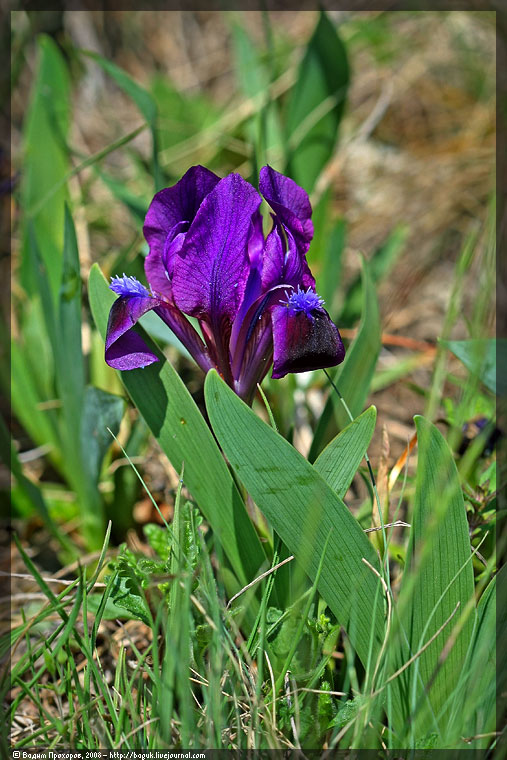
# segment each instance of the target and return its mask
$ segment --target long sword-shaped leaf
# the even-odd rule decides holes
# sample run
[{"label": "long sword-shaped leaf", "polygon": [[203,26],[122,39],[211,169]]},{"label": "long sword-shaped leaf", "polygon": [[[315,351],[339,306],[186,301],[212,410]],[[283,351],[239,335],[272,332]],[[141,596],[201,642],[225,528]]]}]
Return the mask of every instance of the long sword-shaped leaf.
[{"label": "long sword-shaped leaf", "polygon": [[[29,211],[56,186],[67,173],[69,165],[66,143],[70,112],[69,97],[69,75],[64,59],[55,42],[49,36],[41,35],[37,41],[38,55],[35,78],[25,121],[23,126],[25,155],[21,183],[22,208]],[[64,210],[64,201],[68,192],[63,184],[39,210],[34,219],[34,230],[48,274],[52,296],[56,300],[61,277]],[[32,266],[29,248],[30,244],[27,227],[24,225],[21,264],[21,282],[30,295],[38,293],[37,275]]]},{"label": "long sword-shaped leaf", "polygon": [[333,153],[344,108],[350,73],[346,50],[333,24],[325,12],[321,12],[317,26],[308,45],[298,73],[298,79],[291,93],[287,119],[287,132],[290,153],[287,173],[310,192],[321,171]]},{"label": "long sword-shaped leaf", "polygon": [[378,568],[378,561],[372,546],[356,521],[342,501],[313,467],[284,439],[255,415],[212,370],[208,374],[205,385],[205,394],[208,413],[215,433],[235,472],[288,548],[313,581],[316,577],[320,558],[327,539],[326,561],[322,569],[318,590],[346,631],[364,665],[377,653],[384,634],[383,603],[379,591],[379,580],[364,563],[363,558]]},{"label": "long sword-shaped leaf", "polygon": [[372,406],[351,423],[337,436],[327,446],[314,463],[314,467],[327,482],[339,497],[343,499],[365,454],[374,432],[376,419],[376,408]]},{"label": "long sword-shaped leaf", "polygon": [[473,599],[474,585],[468,522],[458,474],[451,451],[438,429],[419,415],[415,418],[418,440],[418,457],[416,489],[406,567],[398,604],[402,630],[400,652],[404,651],[402,656],[415,654],[450,620],[431,644],[394,683],[398,693],[395,722],[400,727],[411,722],[411,739],[421,739],[431,731],[444,736],[449,715],[450,699],[459,677],[470,641],[473,617],[467,604]]},{"label": "long sword-shaped leaf", "polygon": [[[159,356],[160,361],[145,368],[122,372],[121,379],[132,400],[141,413],[161,447],[179,473],[184,462],[185,482],[221,544],[239,581],[244,584],[253,580],[266,559],[264,551],[226,464],[201,413],[177,373],[150,338],[139,328],[147,345]],[[98,266],[94,265],[90,273],[89,296],[94,319],[101,334],[105,335],[109,310],[115,298]]]}]

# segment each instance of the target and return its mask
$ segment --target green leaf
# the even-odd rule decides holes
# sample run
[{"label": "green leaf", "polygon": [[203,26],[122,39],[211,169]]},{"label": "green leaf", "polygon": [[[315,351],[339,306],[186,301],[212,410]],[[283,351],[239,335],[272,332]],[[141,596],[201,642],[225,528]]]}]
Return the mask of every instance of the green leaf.
[{"label": "green leaf", "polygon": [[[344,362],[339,366],[333,379],[354,417],[360,414],[367,399],[381,346],[380,316],[378,302],[368,262],[363,258],[363,304],[362,317],[357,336],[352,344],[347,350]],[[316,429],[308,458],[313,461],[321,450],[332,439],[337,429],[344,429],[350,421],[341,401],[333,389],[330,394]]]},{"label": "green leaf", "polygon": [[82,413],[81,432],[81,444],[83,463],[88,477],[94,482],[98,482],[103,459],[113,440],[109,429],[114,435],[118,433],[125,406],[125,399],[89,385],[85,393]]},{"label": "green leaf", "polygon": [[315,469],[286,441],[264,422],[225,385],[214,370],[208,373],[205,384],[206,405],[213,429],[227,457],[239,478],[289,550],[313,581],[316,577],[322,552],[327,540],[326,559],[321,573],[318,590],[347,632],[362,662],[366,665],[370,654],[375,657],[384,635],[383,603],[377,576],[362,562],[363,557],[378,569],[378,560],[373,548],[349,510]]},{"label": "green leaf", "polygon": [[59,395],[62,400],[68,436],[79,438],[79,425],[83,404],[85,385],[85,371],[81,337],[81,280],[79,256],[75,229],[69,210],[65,205],[63,261],[62,279],[60,284],[58,318],[56,326],[56,347],[55,356]]},{"label": "green leaf", "polygon": [[149,125],[152,133],[154,182],[156,191],[162,188],[163,179],[158,159],[158,152],[157,121],[158,113],[156,101],[149,92],[135,81],[122,69],[112,62],[96,53],[89,51],[80,51],[85,55],[93,60],[108,74],[113,78],[116,83],[133,101]]},{"label": "green leaf", "polygon": [[129,76],[126,72],[111,61],[94,52],[82,50],[82,53],[93,60],[108,74],[112,77],[117,84],[133,101],[150,126],[154,126],[157,118],[157,110],[156,103],[150,93],[141,86]]},{"label": "green leaf", "polygon": [[[378,283],[388,275],[403,250],[408,234],[408,226],[399,224],[391,231],[386,239],[374,252],[369,261],[370,274],[374,283]],[[339,324],[343,327],[347,327],[353,325],[361,314],[362,292],[362,279],[358,277],[351,285],[346,295],[344,307],[338,319]]]},{"label": "green leaf", "polygon": [[[474,584],[468,523],[459,477],[452,453],[438,429],[424,418],[417,415],[415,419],[418,441],[418,455],[416,488],[407,558],[398,604],[400,624],[402,628],[400,651],[403,662],[420,650],[454,612],[454,617],[433,642],[394,683],[396,711],[394,720],[399,732],[405,721],[410,721],[417,741],[433,730],[445,731],[449,715],[449,701],[457,683],[465,659],[473,625],[472,615],[459,621],[474,593]],[[456,639],[448,652],[443,648],[453,635]]]},{"label": "green leaf", "polygon": [[[28,212],[52,191],[67,174],[69,167],[68,153],[66,143],[70,113],[69,97],[70,93],[69,77],[65,62],[55,42],[48,36],[42,35],[37,40],[38,50],[35,68],[36,74],[23,128],[24,159],[20,190],[22,207]],[[33,219],[34,230],[48,273],[53,300],[56,301],[61,278],[64,213],[64,203],[68,192],[63,185],[60,189],[50,195]],[[30,295],[38,292],[38,282],[27,251],[29,244],[28,229],[24,226],[23,235],[21,270],[21,282]]]},{"label": "green leaf", "polygon": [[309,192],[313,189],[315,182],[323,168],[333,153],[337,139],[338,129],[343,113],[350,76],[346,50],[333,24],[326,13],[322,11],[315,31],[307,47],[305,55],[299,69],[297,82],[291,92],[287,118],[286,131],[290,149],[287,173]]},{"label": "green leaf", "polygon": [[326,447],[315,461],[314,467],[340,498],[344,498],[370,443],[375,428],[376,416],[376,408],[372,406],[351,423],[337,436]]},{"label": "green leaf", "polygon": [[[443,340],[439,342],[451,351],[465,366],[472,374],[478,376],[482,383],[492,392],[502,396],[507,393],[507,339],[472,339],[460,341]],[[497,356],[499,363],[497,372]]]},{"label": "green leaf", "polygon": [[[178,472],[184,467],[185,482],[225,552],[240,583],[245,584],[253,580],[266,560],[264,551],[222,455],[203,417],[179,376],[154,343],[140,328],[140,333],[150,347],[159,357],[160,361],[148,367],[121,373],[121,379],[133,402],[139,410],[162,449]],[[90,273],[89,296],[94,319],[101,334],[105,336],[109,311],[116,296],[110,291],[98,266],[94,265]]]},{"label": "green leaf", "polygon": [[[462,674],[456,694],[457,698],[454,702],[450,723],[452,730],[454,722],[460,730],[458,735],[474,736],[488,734],[495,730],[496,716],[496,701],[501,685],[497,680],[497,651],[504,651],[501,647],[502,642],[496,632],[505,631],[506,606],[497,601],[496,589],[505,583],[505,566],[499,571],[500,583],[497,584],[497,575],[492,579],[478,602],[474,630],[468,655],[462,670]],[[473,748],[486,748],[489,744],[489,737],[485,736],[472,744]]]}]

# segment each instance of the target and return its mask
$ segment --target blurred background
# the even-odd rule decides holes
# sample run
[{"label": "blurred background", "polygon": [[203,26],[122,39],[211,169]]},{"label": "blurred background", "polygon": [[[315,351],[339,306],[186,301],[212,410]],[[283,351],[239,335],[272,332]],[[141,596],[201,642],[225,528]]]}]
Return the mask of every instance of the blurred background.
[{"label": "blurred background", "polygon": [[[489,12],[330,11],[238,12],[87,12],[17,11],[12,14],[12,137],[13,187],[12,332],[14,343],[12,437],[20,468],[30,485],[14,490],[14,515],[37,534],[46,509],[73,539],[90,546],[79,534],[80,499],[102,500],[101,514],[115,517],[116,541],[135,527],[157,517],[118,447],[102,442],[93,466],[99,496],[76,496],[78,478],[62,460],[67,423],[60,418],[63,385],[48,332],[46,308],[39,273],[47,274],[47,289],[57,299],[64,241],[64,203],[71,211],[79,256],[81,333],[84,381],[103,393],[124,396],[120,382],[103,361],[103,344],[87,307],[86,284],[91,265],[97,261],[107,277],[125,272],[144,280],[142,220],[155,189],[175,183],[190,165],[201,163],[222,175],[235,170],[253,182],[264,162],[289,173],[311,194],[316,232],[308,257],[318,288],[349,346],[356,335],[364,307],[361,291],[361,255],[367,258],[378,295],[382,344],[367,396],[378,408],[379,420],[370,455],[394,463],[414,433],[412,415],[424,412],[447,428],[493,410],[489,399],[472,402],[456,416],[456,404],[467,372],[457,359],[437,346],[437,338],[489,337],[494,334],[495,13]],[[265,383],[280,431],[307,454],[329,390],[324,377],[316,374]],[[149,489],[169,516],[176,476],[136,413],[104,395],[93,403],[108,407],[109,422],[135,463],[141,462]],[[198,402],[202,396],[202,376],[166,333],[147,321],[145,326],[162,343]]]}]

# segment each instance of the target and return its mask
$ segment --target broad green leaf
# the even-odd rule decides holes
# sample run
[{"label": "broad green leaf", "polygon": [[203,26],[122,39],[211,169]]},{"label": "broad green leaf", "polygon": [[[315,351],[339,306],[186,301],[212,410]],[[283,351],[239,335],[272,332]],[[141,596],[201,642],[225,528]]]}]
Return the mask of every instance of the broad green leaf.
[{"label": "broad green leaf", "polygon": [[365,454],[374,432],[376,419],[376,409],[372,406],[351,423],[337,436],[332,440],[315,461],[314,467],[339,497],[343,499]]},{"label": "broad green leaf", "polygon": [[113,440],[110,431],[117,436],[123,414],[125,405],[124,399],[89,385],[85,392],[81,423],[81,442],[83,465],[89,478],[94,482],[98,482],[103,459]]},{"label": "broad green leaf", "polygon": [[[56,302],[61,277],[64,218],[64,204],[67,194],[64,186],[50,195],[51,191],[67,174],[69,167],[68,153],[66,143],[70,112],[69,97],[69,77],[65,62],[55,42],[43,34],[37,41],[38,48],[35,78],[23,130],[24,159],[20,190],[22,206],[28,213],[48,195],[47,201],[41,206],[33,219],[34,230],[48,273],[53,300]],[[35,294],[38,289],[37,277],[31,266],[28,250],[29,245],[28,232],[26,226],[23,231],[21,270],[21,282],[29,294]]]},{"label": "broad green leaf", "polygon": [[[369,261],[369,270],[374,283],[378,283],[388,275],[403,250],[408,234],[408,226],[400,224],[394,227],[385,240],[373,253]],[[353,282],[347,292],[344,307],[338,319],[338,323],[343,327],[352,326],[361,314],[362,294],[362,279],[358,276]]]},{"label": "broad green leaf", "polygon": [[323,550],[328,539],[326,555],[318,586],[319,592],[344,628],[364,665],[376,655],[384,634],[383,601],[377,578],[361,559],[365,559],[378,569],[378,560],[373,548],[356,521],[342,501],[319,474],[291,445],[264,422],[226,386],[215,371],[209,371],[205,384],[206,407],[215,433],[236,474],[289,550],[312,580],[316,577]]},{"label": "broad green leaf", "polygon": [[[357,336],[352,344],[347,350],[344,362],[338,367],[333,380],[344,398],[353,417],[360,414],[367,399],[371,383],[381,346],[380,319],[378,302],[368,262],[363,258],[363,304],[362,317]],[[330,394],[316,429],[308,458],[313,461],[322,449],[331,439],[338,429],[344,429],[350,421],[341,401],[333,389]]]},{"label": "broad green leaf", "polygon": [[317,26],[309,43],[299,69],[297,82],[291,92],[287,118],[286,130],[289,146],[289,159],[286,173],[307,190],[311,192],[320,173],[333,153],[344,108],[349,80],[349,67],[346,50],[333,24],[326,13],[321,11]]},{"label": "broad green leaf", "polygon": [[[121,373],[121,379],[133,402],[139,410],[162,449],[178,472],[184,467],[185,484],[191,492],[222,546],[240,583],[246,584],[255,578],[267,558],[222,455],[203,417],[179,376],[157,347],[140,328],[141,333],[149,346],[160,357],[160,361],[148,367]],[[110,291],[98,266],[94,265],[90,273],[89,296],[94,319],[101,334],[105,336],[109,311],[116,296]]]},{"label": "broad green leaf", "polygon": [[[466,367],[472,374],[477,375],[487,388],[501,396],[506,394],[507,390],[507,339],[472,339],[460,341],[446,340],[440,341],[442,345],[448,348]],[[498,372],[497,369],[497,357],[498,359]]]},{"label": "broad green leaf", "polygon": [[[418,455],[416,488],[407,558],[398,604],[400,625],[402,629],[399,664],[420,650],[454,613],[450,622],[430,645],[400,677],[394,681],[396,712],[394,722],[399,732],[405,721],[411,721],[416,741],[432,731],[445,732],[449,715],[450,699],[458,681],[470,641],[473,624],[473,615],[460,619],[474,593],[474,584],[468,523],[459,477],[452,453],[438,429],[424,418],[417,415],[415,419],[418,441]],[[447,643],[450,651],[444,650]]]}]

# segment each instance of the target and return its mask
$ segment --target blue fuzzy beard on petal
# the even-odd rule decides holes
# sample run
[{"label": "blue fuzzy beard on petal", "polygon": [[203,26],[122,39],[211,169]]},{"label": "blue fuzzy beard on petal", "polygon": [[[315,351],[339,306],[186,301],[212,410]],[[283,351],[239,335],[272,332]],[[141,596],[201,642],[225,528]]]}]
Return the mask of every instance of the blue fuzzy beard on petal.
[{"label": "blue fuzzy beard on petal", "polygon": [[309,288],[305,291],[298,286],[297,290],[293,291],[286,302],[281,302],[288,307],[291,315],[294,315],[303,312],[309,317],[311,317],[313,311],[321,309],[324,303],[324,299],[320,298],[316,292],[311,288]]},{"label": "blue fuzzy beard on petal", "polygon": [[122,277],[117,276],[112,278],[109,288],[118,295],[123,297],[128,296],[150,297],[150,293],[145,286],[136,279],[137,278],[126,276],[124,273]]}]

